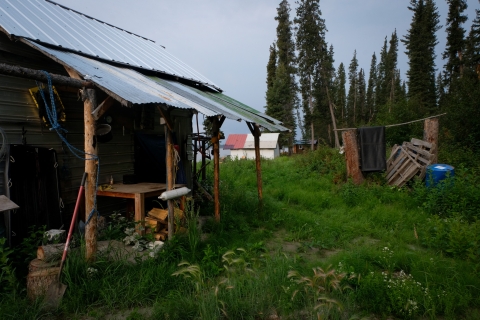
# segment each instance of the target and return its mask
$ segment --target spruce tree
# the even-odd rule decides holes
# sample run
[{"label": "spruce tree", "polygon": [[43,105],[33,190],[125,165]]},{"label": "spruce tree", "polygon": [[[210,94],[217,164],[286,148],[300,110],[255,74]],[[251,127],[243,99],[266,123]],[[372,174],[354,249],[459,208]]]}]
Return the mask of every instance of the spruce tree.
[{"label": "spruce tree", "polygon": [[357,100],[358,108],[357,106],[359,116],[357,122],[357,123],[362,124],[362,125],[366,123],[365,120],[367,112],[366,101],[366,83],[364,70],[361,68],[358,74],[357,84]]},{"label": "spruce tree", "polygon": [[[295,126],[295,118],[290,116],[293,109],[291,105],[292,101],[291,80],[290,75],[283,64],[279,64],[276,70],[276,76],[271,89],[267,94],[267,105],[271,106],[270,113],[269,115],[277,119],[282,119],[284,127],[290,128]],[[282,147],[289,146],[290,140],[290,135],[280,135],[279,140],[279,145]]]},{"label": "spruce tree", "polygon": [[270,47],[270,51],[269,60],[267,66],[267,81],[266,79],[267,86],[267,90],[269,90],[273,85],[275,78],[276,74],[277,62],[277,55],[275,43],[273,43]]},{"label": "spruce tree", "polygon": [[460,77],[451,76],[449,88],[445,88],[445,93],[441,101],[442,107],[449,115],[445,118],[445,125],[453,141],[476,151],[480,151],[480,123],[478,120],[480,117],[480,109],[479,105],[480,97],[480,10],[476,10],[476,15],[465,43],[465,50],[463,58],[463,75]]},{"label": "spruce tree", "polygon": [[325,38],[326,29],[324,19],[321,18],[321,11],[319,5],[319,0],[299,0],[296,12],[296,16],[294,20],[296,33],[296,44],[298,51],[297,63],[304,116],[304,121],[305,125],[309,125],[309,131],[312,147],[312,151],[315,137],[314,118],[315,108],[318,108],[319,101],[314,99],[314,91],[316,83],[316,76],[321,73],[320,68],[322,68],[322,62],[326,57],[326,52],[322,49],[326,47]]},{"label": "spruce tree", "polygon": [[433,114],[437,107],[436,103],[435,74],[435,47],[437,43],[436,32],[440,27],[438,10],[433,0],[411,0],[409,8],[413,13],[413,17],[407,34],[402,41],[406,47],[406,53],[409,59],[409,69],[407,72],[409,92],[408,91],[409,103],[415,108],[417,117]]},{"label": "spruce tree", "polygon": [[348,125],[355,126],[356,124],[357,101],[358,87],[358,61],[356,57],[356,49],[354,55],[349,66],[349,71],[348,75],[349,83],[349,89],[347,99],[347,103],[346,114],[348,121]]},{"label": "spruce tree", "polygon": [[268,100],[269,93],[272,89],[275,81],[276,76],[277,60],[277,55],[275,43],[273,43],[270,47],[270,52],[269,59],[267,65],[267,77],[266,82],[267,86],[266,97],[266,114],[272,116],[273,118],[273,113],[274,113],[273,109],[275,109],[275,106],[271,105],[271,101]]},{"label": "spruce tree", "polygon": [[444,67],[445,77],[446,84],[449,84],[452,77],[456,77],[461,76],[463,67],[463,55],[465,47],[465,30],[462,26],[467,20],[467,16],[462,13],[467,9],[466,0],[447,0],[449,7],[449,11],[446,23],[447,41],[444,53],[442,57],[447,60],[447,61]]},{"label": "spruce tree", "polygon": [[[275,19],[278,23],[276,30],[277,31],[276,52],[276,66],[274,80],[270,89],[267,89],[267,114],[283,122],[283,125],[291,130],[291,132],[280,134],[279,143],[282,148],[288,145],[289,153],[291,153],[296,129],[295,111],[298,103],[298,99],[296,94],[297,88],[295,77],[296,70],[295,65],[295,44],[292,38],[292,23],[290,20],[290,7],[287,0],[282,0],[279,5]],[[273,62],[272,52],[270,57]],[[272,79],[267,79],[268,83]],[[269,66],[271,61],[269,60]]]},{"label": "spruce tree", "polygon": [[346,93],[345,89],[346,83],[346,76],[344,64],[341,62],[338,68],[334,86],[335,86],[335,95],[334,102],[337,107],[337,117],[343,125],[346,125]]},{"label": "spruce tree", "polygon": [[385,85],[384,93],[387,94],[387,100],[389,103],[389,112],[391,112],[391,106],[394,102],[395,98],[395,89],[398,79],[396,79],[397,73],[398,40],[396,30],[392,33],[389,44],[390,44],[387,54],[386,69],[384,87]]},{"label": "spruce tree", "polygon": [[375,89],[377,81],[377,62],[376,55],[377,54],[373,53],[371,63],[369,77],[367,86],[366,101],[366,106],[368,111],[367,118],[365,118],[365,123],[368,123],[372,119],[375,112],[376,103],[375,98]]},{"label": "spruce tree", "polygon": [[377,67],[377,80],[375,94],[375,100],[377,108],[383,107],[387,102],[387,95],[386,91],[387,87],[386,83],[387,81],[388,56],[388,52],[387,37],[385,37],[383,46],[380,52],[380,59],[379,63]]},{"label": "spruce tree", "polygon": [[470,70],[473,70],[476,74],[477,70],[477,66],[480,62],[480,10],[476,9],[476,16],[472,23],[472,24],[466,43],[466,62]]}]

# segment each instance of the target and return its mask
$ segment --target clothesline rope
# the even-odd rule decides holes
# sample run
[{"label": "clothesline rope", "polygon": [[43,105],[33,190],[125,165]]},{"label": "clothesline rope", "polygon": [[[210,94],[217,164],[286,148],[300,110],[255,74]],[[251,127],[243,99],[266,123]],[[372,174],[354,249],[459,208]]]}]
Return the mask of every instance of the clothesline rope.
[{"label": "clothesline rope", "polygon": [[[397,126],[409,124],[416,122],[422,121],[433,118],[439,117],[447,114],[448,113],[444,113],[442,114],[441,114],[424,118],[403,123],[388,125],[384,126],[385,128]],[[357,128],[343,128],[341,129],[334,129],[334,131],[343,131],[359,129]]]}]

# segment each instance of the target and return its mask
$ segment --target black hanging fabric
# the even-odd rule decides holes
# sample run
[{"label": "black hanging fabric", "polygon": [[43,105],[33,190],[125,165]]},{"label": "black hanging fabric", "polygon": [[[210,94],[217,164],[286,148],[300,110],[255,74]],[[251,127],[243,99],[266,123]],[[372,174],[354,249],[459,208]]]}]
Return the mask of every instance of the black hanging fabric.
[{"label": "black hanging fabric", "polygon": [[386,157],[385,134],[385,127],[370,127],[358,128],[359,141],[360,145],[360,158],[361,170],[364,172],[370,172],[381,171],[386,170]]},{"label": "black hanging fabric", "polygon": [[45,225],[47,230],[60,228],[63,224],[63,220],[60,202],[60,194],[57,168],[56,151],[45,148],[26,145],[10,145],[10,161],[8,174],[11,185],[10,190],[10,199],[20,206],[15,213],[11,215],[12,223],[12,232],[16,235],[12,237],[12,245],[19,245],[23,239],[29,236],[29,226],[35,226],[39,228]]}]

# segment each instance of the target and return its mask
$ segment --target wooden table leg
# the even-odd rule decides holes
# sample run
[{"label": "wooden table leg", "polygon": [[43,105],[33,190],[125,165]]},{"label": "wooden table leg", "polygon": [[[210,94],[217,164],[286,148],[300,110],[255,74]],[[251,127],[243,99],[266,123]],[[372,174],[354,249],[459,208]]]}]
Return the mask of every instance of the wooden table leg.
[{"label": "wooden table leg", "polygon": [[[145,198],[144,194],[135,193],[135,222],[138,223],[140,222],[139,226],[143,226],[143,229],[144,229],[145,212]],[[137,230],[138,231],[140,235],[144,235],[144,230]]]}]

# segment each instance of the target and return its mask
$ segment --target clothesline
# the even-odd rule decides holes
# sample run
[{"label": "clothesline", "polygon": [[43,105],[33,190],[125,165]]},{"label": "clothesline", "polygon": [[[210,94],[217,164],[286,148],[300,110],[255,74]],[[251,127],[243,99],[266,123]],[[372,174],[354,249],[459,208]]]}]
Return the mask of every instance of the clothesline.
[{"label": "clothesline", "polygon": [[[409,124],[416,122],[423,121],[427,119],[429,119],[439,117],[447,114],[448,113],[444,113],[442,114],[441,114],[424,118],[422,119],[415,120],[408,122],[396,124],[388,125],[385,126],[385,128],[397,126]],[[354,130],[358,128],[343,128],[341,129],[334,129],[334,131],[339,131]]]}]

